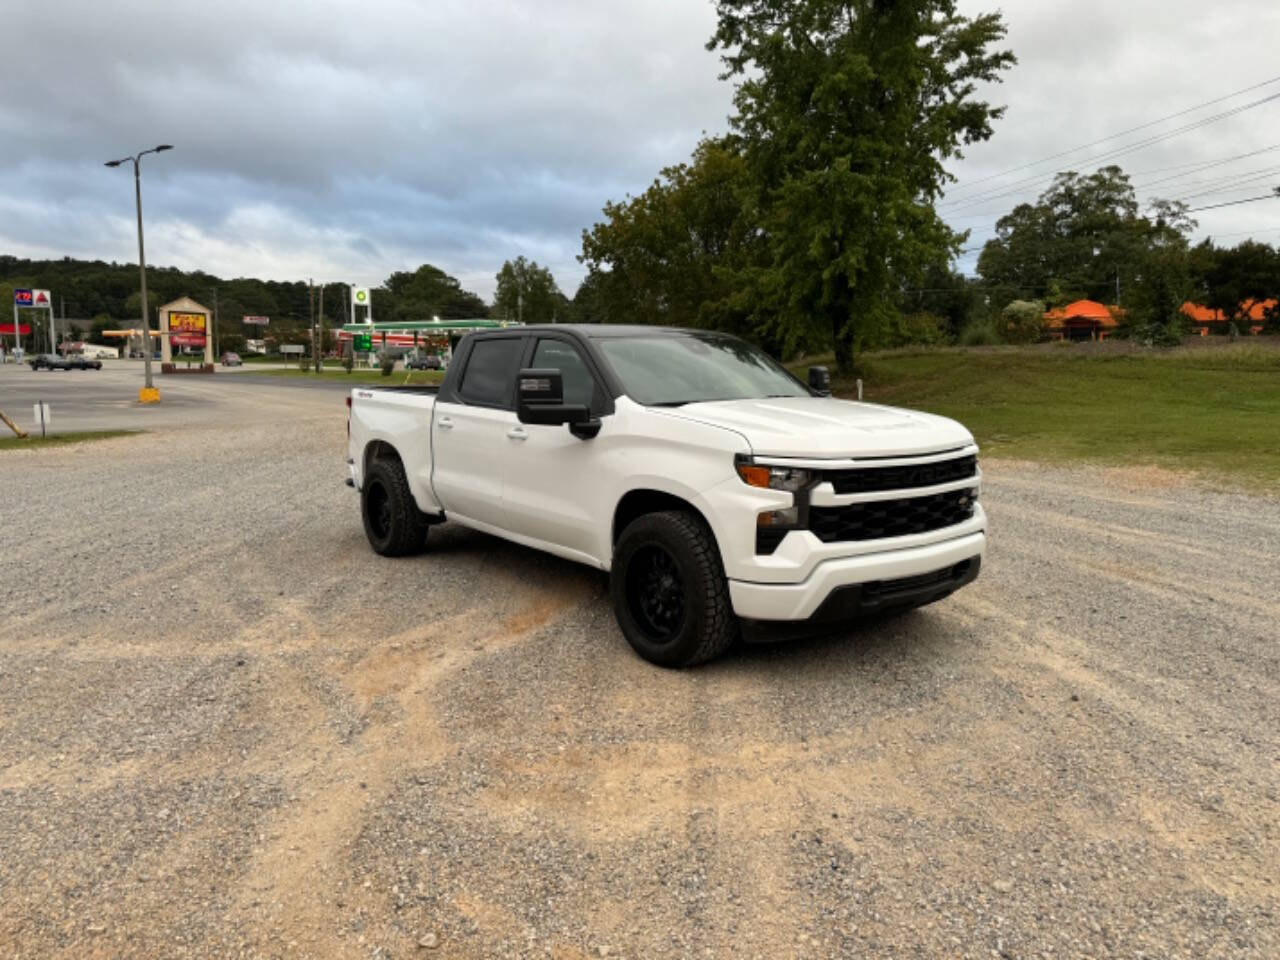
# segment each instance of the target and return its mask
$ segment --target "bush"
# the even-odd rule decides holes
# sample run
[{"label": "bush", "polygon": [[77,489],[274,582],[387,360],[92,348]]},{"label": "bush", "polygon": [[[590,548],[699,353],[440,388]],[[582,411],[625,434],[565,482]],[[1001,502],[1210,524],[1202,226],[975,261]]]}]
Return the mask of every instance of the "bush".
[{"label": "bush", "polygon": [[983,346],[993,346],[1001,344],[1001,339],[991,320],[975,320],[965,327],[959,337],[959,344],[966,347]]},{"label": "bush", "polygon": [[344,354],[343,363],[343,367],[346,373],[350,374],[353,371],[355,362],[354,351],[348,351]]},{"label": "bush", "polygon": [[900,315],[885,332],[881,346],[892,348],[911,346],[935,346],[945,344],[948,339],[946,319],[927,312]]},{"label": "bush", "polygon": [[303,371],[307,371],[311,369],[313,365],[312,360],[305,354],[300,354],[298,357],[299,368]]},{"label": "bush", "polygon": [[1045,307],[1044,302],[1034,301],[1014,300],[1005,306],[1001,312],[1002,331],[1006,340],[1011,343],[1029,343],[1037,341],[1043,335]]},{"label": "bush", "polygon": [[381,372],[384,377],[388,377],[393,373],[395,366],[395,357],[389,354],[383,354],[380,359],[380,364]]}]

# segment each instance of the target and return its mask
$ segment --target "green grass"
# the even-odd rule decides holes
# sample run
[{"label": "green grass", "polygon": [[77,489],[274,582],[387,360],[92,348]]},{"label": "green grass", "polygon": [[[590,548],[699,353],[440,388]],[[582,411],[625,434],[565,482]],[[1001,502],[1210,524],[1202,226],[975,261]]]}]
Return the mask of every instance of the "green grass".
[{"label": "green grass", "polygon": [[[1222,344],[1206,348],[1198,345],[1154,352],[1124,344],[1111,344],[899,351],[865,355],[861,360],[866,400],[919,409],[955,418],[970,428],[988,456],[1059,462],[1084,461],[1122,465],[1150,464],[1280,493],[1280,344]],[[837,395],[850,396],[855,388],[851,380],[834,384]],[[804,368],[811,360],[794,368],[803,376]]]},{"label": "green grass", "polygon": [[[42,448],[53,447],[130,435],[141,431],[122,430],[89,431],[50,435],[46,437],[39,437],[38,428],[36,433],[30,434],[26,439],[10,435],[0,437],[0,450]],[[2,428],[8,432],[7,427]]]},{"label": "green grass", "polygon": [[411,371],[397,370],[389,376],[383,376],[380,370],[357,369],[348,374],[341,367],[331,368],[326,366],[322,373],[318,374],[313,371],[303,371],[295,367],[283,369],[261,370],[254,370],[254,376],[268,376],[288,378],[321,378],[327,380],[343,380],[355,383],[367,383],[389,385],[427,385],[440,383],[444,376],[443,371]]}]

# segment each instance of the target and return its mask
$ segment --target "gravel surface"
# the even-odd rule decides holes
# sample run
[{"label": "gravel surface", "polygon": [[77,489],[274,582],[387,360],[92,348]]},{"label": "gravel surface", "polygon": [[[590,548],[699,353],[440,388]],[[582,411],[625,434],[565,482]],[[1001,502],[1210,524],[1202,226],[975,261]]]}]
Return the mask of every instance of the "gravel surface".
[{"label": "gravel surface", "polygon": [[341,485],[343,425],[330,397],[315,390],[272,423],[154,433],[66,449],[0,453],[0,490],[21,492],[31,512],[3,515],[0,641],[0,954],[16,957],[1029,957],[1272,958],[1280,955],[1280,656],[1280,502],[1204,491],[1167,472],[986,464],[994,545],[978,583],[929,609],[815,640],[743,648],[700,670],[665,672],[636,659],[615,627],[601,574],[450,525],[432,531],[433,551],[407,560],[378,559],[365,545],[354,494]]}]

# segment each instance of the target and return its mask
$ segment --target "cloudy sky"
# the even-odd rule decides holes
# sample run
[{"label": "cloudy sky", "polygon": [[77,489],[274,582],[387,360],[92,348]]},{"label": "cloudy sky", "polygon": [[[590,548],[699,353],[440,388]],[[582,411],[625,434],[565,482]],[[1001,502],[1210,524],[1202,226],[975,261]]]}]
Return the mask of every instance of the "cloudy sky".
[{"label": "cloudy sky", "polygon": [[[581,278],[579,237],[607,201],[643,189],[661,167],[684,159],[701,132],[723,132],[732,94],[704,43],[715,26],[711,0],[368,0],[345,2],[138,0],[25,0],[6,12],[6,46],[0,60],[0,253],[134,260],[136,245],[130,176],[101,162],[165,141],[177,149],[143,161],[148,261],[236,276],[377,283],[392,271],[434,262],[488,298],[502,260],[521,254],[549,265],[570,295]],[[1010,108],[992,141],[970,149],[943,212],[979,245],[1011,204],[1036,196],[1056,169],[1093,169],[1100,154],[1156,139],[1117,158],[1148,196],[1188,197],[1193,207],[1267,193],[1280,176],[1280,5],[1271,0],[1009,0],[1001,5],[1019,64],[990,95]],[[1232,243],[1247,236],[1280,243],[1279,199],[1201,212],[1199,231]],[[1256,89],[1051,161],[1040,160],[1256,85]],[[996,4],[962,0],[969,13],[992,9]],[[1176,134],[1177,129],[1238,109],[1231,115]]]}]

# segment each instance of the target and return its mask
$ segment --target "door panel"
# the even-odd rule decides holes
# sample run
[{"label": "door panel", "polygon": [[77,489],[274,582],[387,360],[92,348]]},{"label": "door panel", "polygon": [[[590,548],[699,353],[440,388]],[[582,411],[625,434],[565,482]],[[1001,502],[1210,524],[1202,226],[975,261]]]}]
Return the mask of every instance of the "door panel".
[{"label": "door panel", "polygon": [[[502,437],[506,446],[503,500],[507,525],[513,532],[592,555],[597,551],[599,519],[594,516],[592,492],[603,460],[598,456],[606,443],[610,418],[606,418],[600,435],[591,440],[581,440],[571,434],[566,426],[522,424]],[[531,367],[560,369],[563,375],[565,403],[583,403],[599,410],[602,391],[574,345],[560,339],[540,338],[530,361]]]},{"label": "door panel", "polygon": [[512,411],[454,403],[437,403],[433,427],[432,457],[433,463],[433,487],[447,514],[453,512],[491,524],[503,525],[503,460],[509,442],[503,434],[517,423]]},{"label": "door panel", "polygon": [[504,467],[508,441],[505,433],[517,425],[514,403],[515,380],[527,342],[523,337],[502,337],[475,341],[466,357],[456,397],[436,402],[432,434],[433,486],[446,511],[498,526],[506,526],[502,502]]}]

